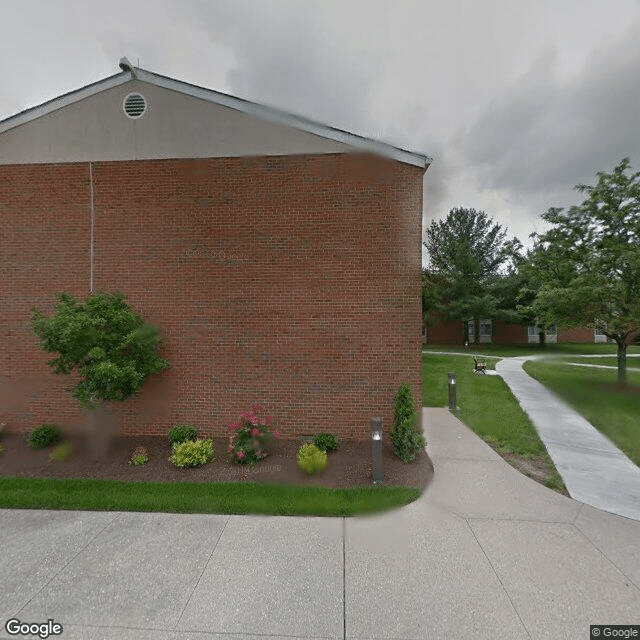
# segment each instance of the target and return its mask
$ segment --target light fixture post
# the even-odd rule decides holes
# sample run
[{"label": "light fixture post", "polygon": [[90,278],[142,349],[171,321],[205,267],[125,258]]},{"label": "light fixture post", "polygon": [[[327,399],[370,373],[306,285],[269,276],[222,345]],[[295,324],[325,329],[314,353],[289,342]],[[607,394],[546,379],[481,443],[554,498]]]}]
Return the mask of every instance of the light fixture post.
[{"label": "light fixture post", "polygon": [[371,422],[372,448],[372,458],[373,484],[382,484],[383,479],[382,460],[382,447],[383,423],[381,418],[374,418]]},{"label": "light fixture post", "polygon": [[457,408],[456,385],[456,376],[455,372],[448,373],[449,406],[449,411],[455,412]]}]

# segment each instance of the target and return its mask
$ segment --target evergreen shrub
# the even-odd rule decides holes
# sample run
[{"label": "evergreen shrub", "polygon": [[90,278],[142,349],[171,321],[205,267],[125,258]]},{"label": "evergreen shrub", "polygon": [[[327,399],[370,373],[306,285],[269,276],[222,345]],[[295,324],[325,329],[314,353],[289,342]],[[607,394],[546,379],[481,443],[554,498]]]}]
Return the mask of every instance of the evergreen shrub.
[{"label": "evergreen shrub", "polygon": [[394,448],[395,455],[406,463],[413,461],[420,450],[424,448],[426,444],[425,437],[416,429],[417,415],[411,387],[406,383],[402,383],[397,391],[394,414],[394,425],[390,435]]},{"label": "evergreen shrub", "polygon": [[319,449],[324,452],[331,452],[337,450],[337,440],[335,436],[331,434],[326,433],[322,433],[315,436],[313,440],[313,444]]},{"label": "evergreen shrub", "polygon": [[55,424],[43,424],[32,431],[28,438],[29,445],[34,449],[39,449],[46,448],[52,445],[56,444],[62,440],[62,432]]},{"label": "evergreen shrub", "polygon": [[172,445],[188,441],[196,441],[198,434],[197,429],[191,425],[185,424],[180,424],[172,428],[169,433],[169,439]]}]

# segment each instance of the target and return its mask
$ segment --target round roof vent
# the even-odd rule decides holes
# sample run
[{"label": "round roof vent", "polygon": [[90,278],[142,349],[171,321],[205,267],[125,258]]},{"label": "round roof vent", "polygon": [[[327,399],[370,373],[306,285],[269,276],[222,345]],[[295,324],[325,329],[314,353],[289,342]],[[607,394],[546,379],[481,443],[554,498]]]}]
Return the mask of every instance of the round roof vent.
[{"label": "round roof vent", "polygon": [[125,98],[123,102],[123,109],[128,118],[137,119],[143,116],[147,109],[147,102],[143,95],[136,93],[130,93]]}]

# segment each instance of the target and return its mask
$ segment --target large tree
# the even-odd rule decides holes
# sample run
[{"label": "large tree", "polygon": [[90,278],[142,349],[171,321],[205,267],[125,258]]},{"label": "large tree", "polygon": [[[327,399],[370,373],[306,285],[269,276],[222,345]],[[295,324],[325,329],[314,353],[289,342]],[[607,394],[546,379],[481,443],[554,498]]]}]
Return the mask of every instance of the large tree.
[{"label": "large tree", "polygon": [[505,294],[504,279],[507,275],[507,264],[521,245],[516,239],[506,242],[506,231],[490,219],[485,212],[462,208],[453,208],[445,220],[433,221],[426,230],[424,244],[428,251],[429,265],[423,278],[423,309],[426,317],[433,310],[444,320],[464,320],[464,340],[468,342],[468,329],[467,320],[473,319],[475,326],[475,341],[479,341],[479,320],[485,317],[511,319],[515,312],[513,302]]},{"label": "large tree", "polygon": [[[55,315],[47,317],[37,310],[33,310],[33,332],[41,339],[40,348],[58,355],[48,362],[56,373],[70,374],[74,369],[78,374],[78,381],[73,390],[73,395],[85,408],[93,410],[93,426],[98,433],[101,428],[96,411],[106,402],[121,401],[137,393],[143,385],[148,375],[158,373],[169,366],[169,362],[155,353],[161,342],[156,328],[144,322],[125,302],[125,295],[117,292],[108,294],[99,292],[91,295],[84,301],[78,301],[70,295],[64,293],[59,295]],[[94,432],[95,437],[105,435]]]},{"label": "large tree", "polygon": [[626,346],[633,335],[640,330],[640,173],[631,170],[629,158],[624,158],[611,173],[599,172],[596,186],[579,185],[575,188],[588,195],[581,204],[570,207],[568,211],[554,207],[541,217],[553,227],[542,235],[534,234],[535,245],[530,254],[530,268],[540,283],[540,288],[533,306],[538,317],[547,323],[557,323],[569,326],[586,326],[599,331],[617,343],[618,379],[623,383],[626,379]]}]

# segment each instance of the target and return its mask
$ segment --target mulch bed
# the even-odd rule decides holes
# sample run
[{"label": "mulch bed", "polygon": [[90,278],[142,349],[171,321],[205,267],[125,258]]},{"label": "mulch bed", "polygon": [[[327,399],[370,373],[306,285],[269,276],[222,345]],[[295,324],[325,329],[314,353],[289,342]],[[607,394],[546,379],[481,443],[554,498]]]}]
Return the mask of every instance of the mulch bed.
[{"label": "mulch bed", "polygon": [[[54,447],[36,451],[29,447],[23,434],[4,433],[0,440],[5,449],[0,456],[0,476],[43,478],[87,478],[129,481],[178,482],[265,482],[337,488],[368,486],[372,485],[371,442],[339,441],[337,452],[330,452],[327,468],[317,475],[309,476],[297,467],[297,451],[301,444],[301,440],[273,442],[268,449],[268,456],[252,468],[226,462],[227,439],[214,439],[216,458],[202,467],[193,469],[178,469],[170,461],[171,448],[167,437],[115,437],[106,453],[96,458],[85,438],[76,435],[69,438],[74,447],[73,455],[65,462],[49,462],[48,457]],[[427,452],[421,451],[413,463],[405,464],[394,455],[388,436],[383,443],[383,484],[387,486],[410,486],[424,490],[433,475],[433,467]],[[150,460],[142,466],[134,467],[129,462],[134,449],[141,446],[147,450]]]}]

